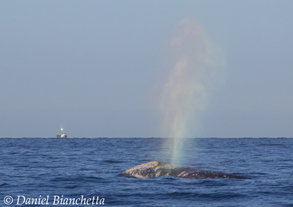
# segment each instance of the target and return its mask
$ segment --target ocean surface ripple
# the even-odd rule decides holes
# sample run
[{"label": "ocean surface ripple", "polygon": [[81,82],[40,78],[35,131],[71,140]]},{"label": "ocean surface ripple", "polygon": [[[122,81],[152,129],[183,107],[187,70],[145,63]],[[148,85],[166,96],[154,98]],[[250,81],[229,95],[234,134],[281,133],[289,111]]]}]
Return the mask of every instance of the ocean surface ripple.
[{"label": "ocean surface ripple", "polygon": [[[293,138],[243,138],[239,139],[225,138],[197,138],[185,140],[184,152],[182,166],[233,174],[252,178],[248,180],[228,179],[188,179],[169,177],[146,178],[140,179],[127,177],[121,174],[122,171],[137,165],[154,160],[170,163],[171,159],[170,151],[164,144],[166,139],[160,138],[70,138],[65,139],[49,138],[1,138],[0,169],[0,206],[5,206],[4,197],[9,195],[15,200],[11,206],[16,206],[16,200],[19,195],[29,198],[50,197],[49,202],[51,207],[54,194],[66,198],[90,198],[97,196],[104,199],[104,206],[231,206],[284,206],[288,207],[293,205]],[[33,206],[45,206],[39,204]]]}]

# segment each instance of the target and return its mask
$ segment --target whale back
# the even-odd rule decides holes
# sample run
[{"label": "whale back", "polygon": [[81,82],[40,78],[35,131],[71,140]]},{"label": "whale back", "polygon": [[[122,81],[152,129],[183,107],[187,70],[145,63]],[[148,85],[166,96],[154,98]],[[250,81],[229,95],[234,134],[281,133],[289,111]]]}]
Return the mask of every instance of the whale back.
[{"label": "whale back", "polygon": [[244,177],[231,174],[227,174],[219,172],[202,170],[174,165],[170,165],[163,162],[155,161],[150,161],[152,162],[145,163],[134,167],[124,171],[121,173],[132,177],[140,178],[155,177],[168,176],[182,178],[204,179],[215,178],[225,178],[244,179],[248,179]]}]

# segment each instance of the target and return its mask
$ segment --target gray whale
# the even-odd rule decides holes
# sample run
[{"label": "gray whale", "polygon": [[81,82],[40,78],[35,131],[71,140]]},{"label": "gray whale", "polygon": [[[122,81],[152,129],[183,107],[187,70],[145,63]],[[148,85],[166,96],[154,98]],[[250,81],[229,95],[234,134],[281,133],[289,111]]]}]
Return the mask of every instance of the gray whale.
[{"label": "gray whale", "polygon": [[153,177],[168,176],[182,178],[204,179],[219,178],[224,178],[245,179],[250,179],[248,178],[231,174],[227,174],[219,172],[202,170],[185,167],[174,165],[170,165],[163,162],[154,161],[150,161],[152,162],[145,163],[134,167],[124,171],[121,173],[132,177],[141,178]]}]

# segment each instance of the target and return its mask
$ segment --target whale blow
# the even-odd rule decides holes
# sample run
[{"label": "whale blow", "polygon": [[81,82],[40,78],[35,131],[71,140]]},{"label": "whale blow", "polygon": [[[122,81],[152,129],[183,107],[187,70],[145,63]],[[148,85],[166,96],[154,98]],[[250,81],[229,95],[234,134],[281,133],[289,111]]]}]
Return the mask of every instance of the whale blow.
[{"label": "whale blow", "polygon": [[250,179],[244,177],[231,174],[227,174],[219,172],[202,170],[185,167],[174,165],[170,165],[163,162],[155,161],[150,161],[152,162],[145,163],[134,167],[124,171],[121,173],[132,177],[140,178],[155,177],[168,176],[182,178],[204,179],[219,178],[224,178],[245,179]]}]

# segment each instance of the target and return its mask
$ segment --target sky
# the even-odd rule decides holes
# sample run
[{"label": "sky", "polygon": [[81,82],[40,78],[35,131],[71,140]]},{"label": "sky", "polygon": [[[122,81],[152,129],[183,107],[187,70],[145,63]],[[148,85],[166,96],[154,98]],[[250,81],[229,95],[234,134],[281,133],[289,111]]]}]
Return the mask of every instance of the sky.
[{"label": "sky", "polygon": [[[215,65],[217,72],[205,85],[208,97],[204,102],[204,110],[197,114],[190,110],[187,137],[293,137],[293,98],[292,94],[293,84],[293,29],[292,25],[293,13],[293,1],[289,0],[272,1],[268,0],[245,1],[223,0],[188,0],[174,1],[170,0],[148,1],[127,0],[123,1],[76,1],[72,0],[56,1],[6,1],[2,0],[0,7],[0,137],[55,137],[59,132],[61,123],[68,137],[155,137],[170,136],[161,130],[162,120],[166,119],[160,109],[161,88],[172,72],[172,67],[168,68],[164,58],[169,55],[168,43],[179,23],[185,19],[195,22],[208,40],[219,53],[220,63]],[[197,83],[203,80],[192,79]],[[163,64],[165,72],[161,73]],[[204,36],[194,36],[200,38]]]}]

